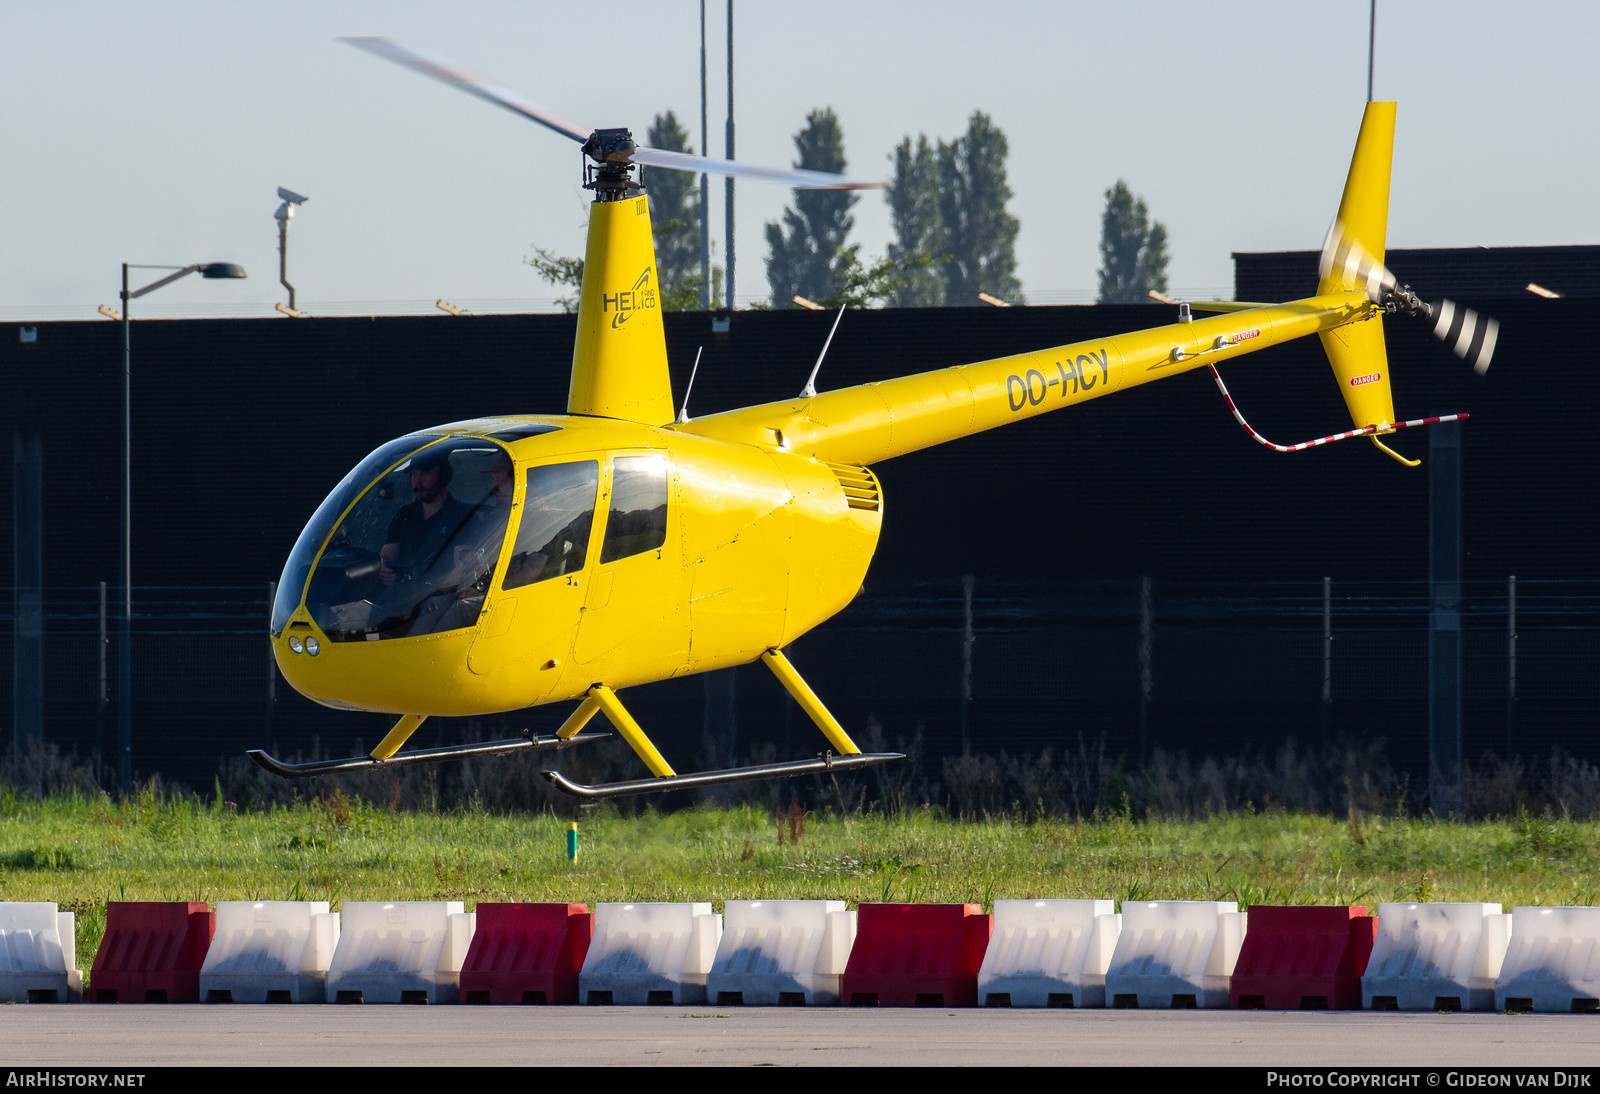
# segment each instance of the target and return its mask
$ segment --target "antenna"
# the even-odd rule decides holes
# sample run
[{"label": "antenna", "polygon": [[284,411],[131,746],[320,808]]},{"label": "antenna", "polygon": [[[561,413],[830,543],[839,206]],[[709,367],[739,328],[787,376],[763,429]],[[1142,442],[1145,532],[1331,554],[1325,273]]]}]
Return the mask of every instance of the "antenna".
[{"label": "antenna", "polygon": [[697,374],[698,366],[703,350],[703,346],[697,348],[697,353],[690,379],[686,388],[684,399],[676,420],[678,424],[688,423],[690,419],[687,413],[687,406],[692,387]]},{"label": "antenna", "polygon": [[843,305],[827,338],[812,371],[798,397],[803,398],[815,397],[817,393],[814,387],[814,382],[826,353],[847,307]]},{"label": "antenna", "polygon": [[1375,37],[1377,0],[1371,0],[1370,4],[1369,27],[1369,59],[1367,89],[1367,101],[1372,102],[1374,98]]}]

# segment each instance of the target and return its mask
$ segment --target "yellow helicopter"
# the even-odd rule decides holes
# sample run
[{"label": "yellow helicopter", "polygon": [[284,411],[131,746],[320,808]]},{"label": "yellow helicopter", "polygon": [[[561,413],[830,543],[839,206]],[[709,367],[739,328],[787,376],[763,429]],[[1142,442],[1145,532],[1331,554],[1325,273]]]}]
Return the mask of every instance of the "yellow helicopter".
[{"label": "yellow helicopter", "polygon": [[[252,751],[258,764],[286,778],[567,747],[595,736],[580,732],[600,712],[643,760],[652,777],[589,787],[544,770],[556,788],[587,800],[860,767],[901,758],[897,753],[863,753],[782,654],[785,646],[845,608],[860,590],[878,539],[885,501],[869,464],[1197,368],[1211,368],[1227,360],[1314,333],[1322,339],[1355,428],[1296,445],[1274,445],[1241,422],[1263,445],[1289,452],[1362,435],[1408,465],[1380,436],[1461,416],[1395,421],[1382,321],[1387,312],[1433,319],[1437,335],[1482,372],[1492,355],[1498,324],[1464,307],[1424,304],[1383,267],[1395,103],[1368,103],[1335,226],[1326,240],[1317,295],[1279,305],[1215,301],[1184,304],[1172,325],[821,393],[809,382],[796,398],[695,418],[673,411],[648,203],[632,173],[637,165],[756,177],[797,187],[859,188],[877,185],[814,172],[770,169],[637,146],[626,129],[587,131],[423,51],[381,38],[350,43],[519,113],[583,144],[587,188],[594,189],[566,414],[489,417],[426,429],[384,444],[353,469],[324,501],[298,539],[280,581],[269,630],[276,663],[297,691],[324,705],[400,716],[368,756],[295,764]],[[675,772],[624,706],[617,692],[642,683],[763,661],[826,737],[829,749],[815,759],[685,774]],[[401,752],[426,717],[486,714],[580,700],[554,735]],[[1195,321],[1190,308],[1225,313]]]}]

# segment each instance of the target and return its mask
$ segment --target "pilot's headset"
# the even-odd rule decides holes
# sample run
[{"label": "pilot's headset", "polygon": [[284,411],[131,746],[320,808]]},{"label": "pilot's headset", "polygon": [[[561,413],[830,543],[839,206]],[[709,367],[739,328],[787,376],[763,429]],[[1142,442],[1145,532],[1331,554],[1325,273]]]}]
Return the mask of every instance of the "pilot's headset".
[{"label": "pilot's headset", "polygon": [[449,451],[436,445],[424,450],[411,460],[410,468],[426,471],[436,469],[441,470],[441,486],[448,486],[453,476],[453,466],[449,458]]}]

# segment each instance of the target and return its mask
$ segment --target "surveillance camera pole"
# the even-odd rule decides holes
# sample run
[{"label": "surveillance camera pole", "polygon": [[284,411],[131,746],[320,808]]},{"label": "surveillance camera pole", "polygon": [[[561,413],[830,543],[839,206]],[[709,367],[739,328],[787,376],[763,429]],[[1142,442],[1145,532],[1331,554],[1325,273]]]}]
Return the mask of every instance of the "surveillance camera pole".
[{"label": "surveillance camera pole", "polygon": [[295,311],[295,288],[287,279],[287,231],[289,223],[293,216],[293,208],[290,202],[284,200],[274,215],[278,222],[280,261],[280,282],[288,291],[288,301],[287,306],[291,311]]}]

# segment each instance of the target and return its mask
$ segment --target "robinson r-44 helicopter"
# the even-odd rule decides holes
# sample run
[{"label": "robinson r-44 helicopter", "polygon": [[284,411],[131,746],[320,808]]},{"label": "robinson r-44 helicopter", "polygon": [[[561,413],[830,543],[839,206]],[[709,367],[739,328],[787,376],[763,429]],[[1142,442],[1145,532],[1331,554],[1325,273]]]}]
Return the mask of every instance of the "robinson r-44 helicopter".
[{"label": "robinson r-44 helicopter", "polygon": [[[1489,365],[1499,325],[1449,301],[1426,305],[1383,268],[1395,103],[1367,104],[1337,219],[1324,246],[1317,295],[1279,305],[1215,301],[1182,304],[1177,324],[816,394],[810,381],[796,398],[695,418],[673,411],[648,202],[633,174],[637,165],[754,177],[797,187],[860,188],[878,185],[815,172],[773,169],[640,147],[625,129],[587,131],[424,52],[380,38],[350,43],[517,112],[583,144],[591,210],[566,414],[489,417],[426,429],[383,444],[346,476],[315,512],[289,556],[272,610],[270,636],[277,665],[297,691],[326,706],[399,715],[392,729],[368,756],[294,764],[251,752],[264,768],[288,778],[567,747],[596,736],[580,732],[600,712],[643,760],[652,777],[586,787],[550,770],[541,773],[560,790],[587,800],[860,767],[901,758],[897,753],[863,753],[782,654],[785,646],[843,609],[860,590],[878,539],[884,500],[870,464],[1197,368],[1209,368],[1224,394],[1218,363],[1313,333],[1322,339],[1354,428],[1295,445],[1273,445],[1233,412],[1258,441],[1284,453],[1364,435],[1399,461],[1382,436],[1466,415],[1395,421],[1382,321],[1387,313],[1419,317],[1480,373]],[[829,750],[813,759],[680,775],[662,756],[617,696],[628,686],[762,660],[827,738]],[[401,752],[426,717],[485,714],[580,700],[556,734]],[[1224,314],[1192,320],[1190,307]]]}]

